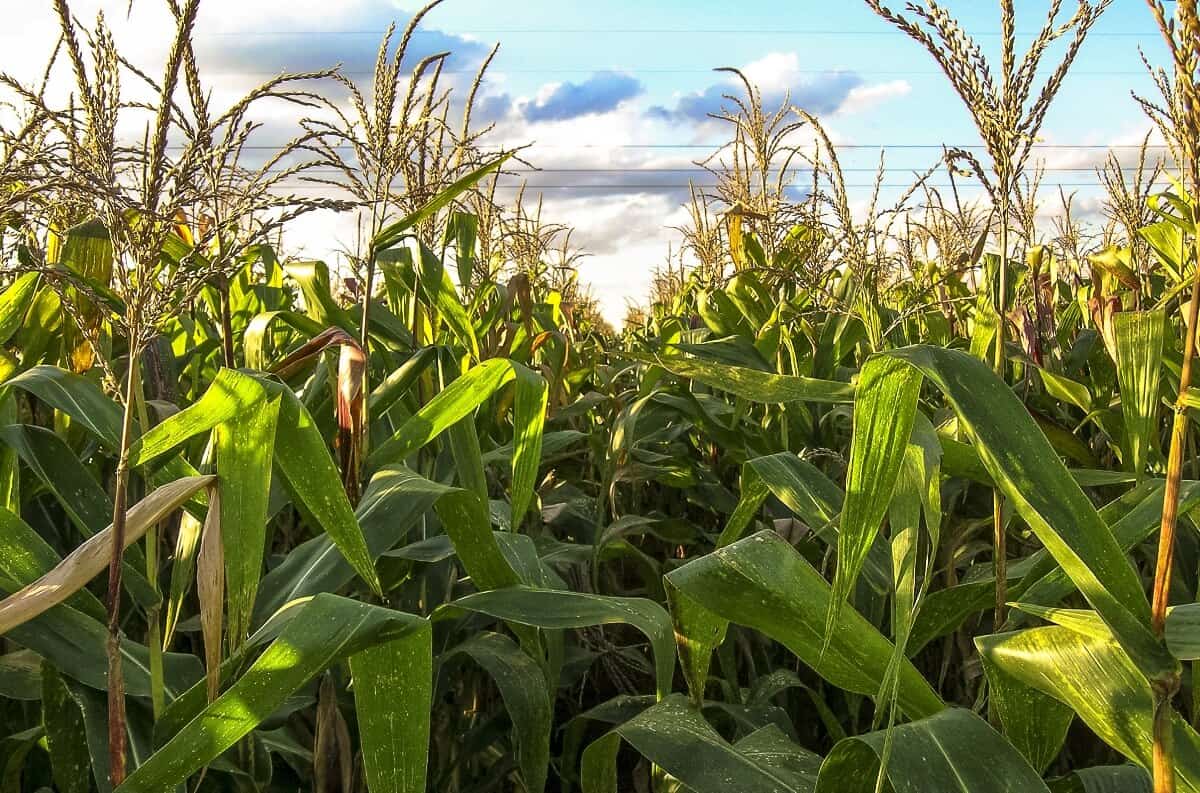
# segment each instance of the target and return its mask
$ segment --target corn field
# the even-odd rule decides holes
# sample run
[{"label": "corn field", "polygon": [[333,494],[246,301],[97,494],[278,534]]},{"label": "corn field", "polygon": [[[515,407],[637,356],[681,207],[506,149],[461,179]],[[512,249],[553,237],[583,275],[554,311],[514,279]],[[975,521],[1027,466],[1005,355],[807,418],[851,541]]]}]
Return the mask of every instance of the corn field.
[{"label": "corn field", "polygon": [[[495,148],[471,115],[482,69],[465,98],[445,87],[444,54],[406,62],[411,35],[438,0],[382,36],[374,73],[361,80],[339,70],[279,75],[221,107],[194,55],[199,0],[136,0],[169,7],[166,54],[151,72],[130,64],[103,19],[80,21],[66,0],[50,0],[61,28],[39,84],[0,74],[8,105],[0,137],[0,793],[442,792],[723,793],[1200,793],[1200,396],[1192,376],[1200,298],[1200,20],[1196,0],[1145,3],[1172,61],[1147,64],[1160,95],[1136,98],[1166,145],[1161,159],[1145,144],[1133,170],[1114,158],[1096,174],[1107,190],[1100,227],[1077,222],[1068,197],[1050,229],[1040,220],[1035,140],[1076,55],[1112,0],[1047,1],[1033,18],[998,0],[999,45],[981,47],[937,1],[865,5],[932,59],[976,122],[981,149],[947,149],[893,206],[849,196],[836,146],[816,115],[789,103],[775,109],[743,74],[719,119],[729,142],[698,164],[718,180],[715,192],[695,188],[679,247],[688,264],[659,271],[647,302],[614,331],[579,276],[570,227],[545,219],[537,198],[500,201],[496,185],[526,153]],[[342,268],[287,254],[285,231],[316,213],[358,213],[362,237]],[[304,115],[286,144],[266,153],[252,144],[264,102],[287,103]],[[985,189],[974,203],[929,181],[935,172]]]}]

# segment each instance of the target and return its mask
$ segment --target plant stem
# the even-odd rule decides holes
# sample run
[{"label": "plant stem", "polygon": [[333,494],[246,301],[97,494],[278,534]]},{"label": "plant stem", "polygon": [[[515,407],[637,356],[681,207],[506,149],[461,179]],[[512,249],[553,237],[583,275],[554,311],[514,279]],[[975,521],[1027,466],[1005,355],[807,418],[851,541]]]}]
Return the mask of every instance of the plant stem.
[{"label": "plant stem", "polygon": [[[371,237],[366,264],[366,275],[362,298],[360,337],[363,359],[363,366],[361,387],[363,396],[360,411],[360,424],[362,431],[359,437],[354,439],[358,452],[354,459],[363,460],[368,450],[369,428],[370,360],[370,332],[369,328],[371,299],[374,288],[374,279],[377,255],[375,247],[375,240],[381,229],[387,210],[387,194],[381,181],[376,181],[376,196],[382,191],[385,197],[373,203],[371,217]],[[416,281],[416,272],[414,266],[414,284]]]},{"label": "plant stem", "polygon": [[[165,706],[165,686],[161,632],[161,607],[157,604],[147,608],[147,643],[148,647],[151,684],[152,715],[156,721]],[[145,538],[146,547],[145,551],[146,571],[147,578],[155,595],[159,596],[158,573],[159,525],[156,523],[148,529]],[[133,391],[136,401],[139,430],[143,432],[150,427],[149,415],[146,405],[145,390],[141,377],[141,365],[137,367],[138,380]]]},{"label": "plant stem", "polygon": [[1152,770],[1154,793],[1176,793],[1176,783],[1173,756],[1172,709],[1171,700],[1179,685],[1179,678],[1176,674],[1171,681],[1157,683],[1152,686],[1154,693]]},{"label": "plant stem", "polygon": [[[1175,406],[1169,450],[1152,601],[1151,620],[1155,635],[1161,638],[1164,634],[1173,564],[1184,447],[1187,434],[1187,408],[1184,401],[1189,391],[1197,327],[1197,318],[1200,313],[1200,233],[1194,239],[1197,261],[1193,274],[1191,294],[1185,318],[1185,337],[1178,398]],[[1153,755],[1154,793],[1174,793],[1175,785],[1171,740],[1170,700],[1179,686],[1178,672],[1172,680],[1155,686],[1155,710]],[[1193,209],[1194,220],[1200,214]]]},{"label": "plant stem", "polygon": [[108,632],[106,649],[108,670],[107,678],[108,730],[110,762],[110,781],[114,788],[125,780],[126,721],[120,642],[120,608],[123,558],[129,479],[128,451],[133,441],[134,412],[136,408],[139,377],[139,351],[133,340],[135,333],[131,332],[131,340],[120,445],[113,502],[112,525],[112,553],[110,558],[107,596]]},{"label": "plant stem", "polygon": [[[1005,373],[1005,355],[1004,351],[1005,329],[1005,314],[1008,280],[1008,201],[1007,180],[1001,180],[999,244],[1000,248],[999,271],[999,290],[996,301],[997,313],[996,344],[994,358],[994,371],[1003,380]],[[998,632],[1006,620],[1007,606],[1007,562],[1006,533],[1003,521],[1003,499],[998,489],[993,489],[993,560],[995,587],[994,627]]]},{"label": "plant stem", "polygon": [[236,364],[235,359],[231,310],[228,280],[222,277],[219,289],[221,333],[224,366],[228,368],[234,368]]},{"label": "plant stem", "polygon": [[[362,298],[362,303],[360,337],[360,344],[365,355],[369,356],[369,334],[370,302],[371,294],[374,288],[375,254],[373,246],[367,258],[365,283]],[[364,388],[368,385],[364,369]]]},{"label": "plant stem", "polygon": [[[380,232],[388,210],[388,195],[386,187],[388,183],[381,176],[376,179],[375,190],[376,200],[372,205],[370,226],[371,230],[371,241],[369,245],[366,266],[365,284],[363,289],[360,335],[360,342],[366,361],[363,384],[364,393],[369,393],[369,381],[368,377],[369,367],[370,344],[369,333],[370,303],[374,285],[374,278],[377,261],[377,255],[374,242]],[[414,263],[414,283],[416,279],[416,263]],[[364,427],[367,418],[364,414]]]},{"label": "plant stem", "polygon": [[1152,604],[1152,626],[1157,636],[1163,636],[1174,555],[1174,541],[1177,523],[1179,494],[1182,476],[1183,452],[1187,429],[1187,409],[1183,401],[1190,387],[1191,371],[1197,315],[1200,310],[1200,267],[1193,276],[1193,286],[1187,314],[1183,358],[1180,378],[1179,397],[1175,407],[1168,458]]}]

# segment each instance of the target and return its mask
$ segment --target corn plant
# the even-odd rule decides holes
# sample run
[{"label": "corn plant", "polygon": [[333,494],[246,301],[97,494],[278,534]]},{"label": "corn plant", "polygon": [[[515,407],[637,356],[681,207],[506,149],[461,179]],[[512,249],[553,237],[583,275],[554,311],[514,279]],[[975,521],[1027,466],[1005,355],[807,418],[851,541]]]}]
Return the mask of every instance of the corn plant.
[{"label": "corn plant", "polygon": [[[1038,224],[1041,190],[1029,150],[1047,106],[1103,4],[1082,4],[1065,25],[1050,20],[1020,65],[1013,46],[1013,3],[1002,3],[1004,87],[994,86],[980,54],[940,5],[874,9],[934,49],[977,116],[990,157],[986,168],[949,151],[950,191],[919,177],[898,205],[855,212],[834,144],[807,108],[767,110],[750,82],[722,114],[731,140],[705,161],[721,185],[711,196],[696,189],[682,244],[698,265],[669,253],[644,310],[612,333],[580,278],[570,228],[525,190],[510,207],[495,200],[505,159],[469,121],[477,78],[458,125],[440,80],[442,57],[405,64],[406,43],[435,3],[418,12],[393,49],[386,33],[370,91],[333,70],[277,77],[224,111],[212,109],[192,47],[196,2],[169,1],[171,50],[158,78],[127,64],[102,20],[85,27],[58,1],[64,36],[49,65],[75,75],[75,97],[57,103],[44,86],[0,78],[19,110],[0,135],[0,745],[0,789],[18,791],[459,791],[852,791],[1200,791],[1199,599],[1194,394],[1190,381],[1196,306],[1195,2],[1152,7],[1174,59],[1159,101],[1143,100],[1173,149],[1127,178],[1118,162],[1105,167],[1105,220],[1094,228],[1066,207],[1057,225]],[[360,213],[366,232],[348,272],[290,255],[276,233],[313,209]],[[289,145],[261,160],[248,154],[260,98],[289,101],[305,115]],[[279,176],[316,179],[333,169],[330,199],[288,195]],[[1044,49],[1070,33],[1064,58],[1035,97],[1034,77]],[[975,205],[957,192],[964,166],[993,189]],[[142,142],[123,139],[113,119],[137,116],[146,126]],[[123,100],[128,80],[151,92],[153,102]]]}]

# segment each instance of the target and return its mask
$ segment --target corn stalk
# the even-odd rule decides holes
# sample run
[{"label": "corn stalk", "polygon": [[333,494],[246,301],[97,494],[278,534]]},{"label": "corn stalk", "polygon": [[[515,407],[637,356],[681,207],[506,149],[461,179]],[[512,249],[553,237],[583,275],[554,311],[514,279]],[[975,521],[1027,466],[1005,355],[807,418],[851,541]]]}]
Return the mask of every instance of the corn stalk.
[{"label": "corn stalk", "polygon": [[[1001,45],[1001,86],[996,86],[984,51],[937,0],[907,4],[912,18],[897,13],[877,0],[866,0],[869,7],[921,45],[933,56],[973,117],[990,159],[994,183],[986,177],[983,166],[970,154],[960,151],[950,153],[953,158],[966,160],[989,193],[1000,214],[1000,293],[996,303],[998,316],[994,368],[1002,376],[1004,371],[1004,334],[1007,280],[1008,209],[1012,191],[1023,171],[1046,114],[1089,31],[1112,0],[1101,0],[1094,4],[1081,0],[1074,14],[1064,23],[1057,23],[1062,1],[1051,2],[1045,21],[1026,54],[1018,61],[1016,50],[1016,17],[1014,0],[1000,0],[1002,38]],[[999,628],[1006,619],[1007,583],[1007,551],[1000,494],[994,493],[993,510],[996,601],[994,625]],[[1069,32],[1073,33],[1061,58],[1037,93],[1032,93],[1045,51]]]},{"label": "corn stalk", "polygon": [[[1175,544],[1184,451],[1188,430],[1186,399],[1189,394],[1200,304],[1200,213],[1200,105],[1195,73],[1200,63],[1200,17],[1196,0],[1179,0],[1174,18],[1170,19],[1161,0],[1146,0],[1172,58],[1174,73],[1173,82],[1162,69],[1151,73],[1163,97],[1164,107],[1139,98],[1139,102],[1160,128],[1184,174],[1183,185],[1190,194],[1190,207],[1195,258],[1190,298],[1185,319],[1185,335],[1179,391],[1173,418],[1152,600],[1152,628],[1159,637],[1164,636],[1175,551]],[[1155,793],[1175,793],[1176,781],[1172,742],[1171,701],[1181,685],[1177,672],[1166,680],[1154,681],[1155,709],[1153,740],[1153,780]]]}]

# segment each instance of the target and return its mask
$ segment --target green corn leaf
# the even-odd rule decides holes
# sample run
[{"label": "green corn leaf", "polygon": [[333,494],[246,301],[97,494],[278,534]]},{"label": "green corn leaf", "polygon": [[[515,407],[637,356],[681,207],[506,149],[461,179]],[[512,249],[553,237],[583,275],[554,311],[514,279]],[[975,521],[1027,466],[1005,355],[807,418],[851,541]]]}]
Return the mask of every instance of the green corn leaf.
[{"label": "green corn leaf", "polygon": [[[66,415],[90,433],[110,452],[119,450],[123,411],[114,401],[108,398],[92,380],[57,367],[42,365],[28,370],[4,383],[3,391],[10,387],[21,389]],[[186,477],[198,475],[197,471],[180,456],[168,459],[150,478],[155,487]],[[204,494],[197,494],[196,503],[202,503]]]},{"label": "green corn leaf", "polygon": [[35,701],[40,699],[41,695],[43,659],[30,650],[19,649],[0,656],[0,696],[8,699],[24,701]]},{"label": "green corn leaf", "polygon": [[974,325],[970,339],[970,354],[980,360],[989,359],[999,322],[995,310],[989,307],[975,312],[974,319]]},{"label": "green corn leaf", "polygon": [[[916,617],[922,607],[934,573],[937,551],[940,546],[942,514],[941,493],[941,447],[932,425],[921,413],[915,415],[912,443],[907,446],[888,515],[892,556],[892,571],[893,633],[898,653],[906,651]],[[918,536],[923,517],[927,543],[921,543]],[[924,565],[919,564],[918,557],[923,549],[925,553]]]},{"label": "green corn leaf", "polygon": [[85,538],[104,528],[112,518],[112,504],[110,498],[92,474],[62,438],[51,430],[39,426],[14,424],[0,427],[0,440],[16,451],[22,462],[55,496],[71,521]]},{"label": "green corn leaf", "polygon": [[[739,486],[739,500],[716,543],[717,548],[724,547],[742,538],[751,525],[766,499],[772,492],[769,481],[784,480],[788,472],[764,476],[755,464],[764,458],[756,458],[743,464]],[[834,512],[840,512],[841,490],[837,489],[837,508]],[[798,493],[807,495],[807,489],[802,487],[794,488]],[[788,464],[780,460],[780,468]],[[785,456],[790,460],[794,456],[789,454]],[[768,462],[765,467],[771,467]]]},{"label": "green corn leaf", "polygon": [[[443,496],[454,488],[427,480],[401,465],[383,467],[368,483],[354,516],[361,527],[369,558],[373,561],[403,540],[413,525]],[[276,566],[264,576],[255,607],[253,625],[258,627],[290,601],[324,592],[340,590],[354,578],[355,572],[329,536],[321,535],[298,545]]]},{"label": "green corn leaf", "polygon": [[650,640],[655,670],[658,695],[664,698],[670,690],[674,661],[673,642],[670,615],[655,602],[641,598],[606,596],[587,593],[535,588],[521,585],[472,594],[445,605],[443,609],[477,612],[520,625],[546,629],[573,629],[619,623],[632,625]]},{"label": "green corn leaf", "polygon": [[[96,352],[84,336],[79,323],[89,326],[104,348],[111,346],[106,320],[107,308],[122,314],[125,309],[121,299],[111,288],[115,258],[114,249],[107,229],[99,219],[91,219],[65,230],[58,253],[58,264],[69,273],[63,280],[68,284],[63,290],[63,294],[72,306],[72,320],[62,324],[62,340],[65,355],[74,371],[84,371],[94,364]],[[91,296],[100,297],[101,305],[95,302]]]},{"label": "green corn leaf", "polygon": [[814,788],[821,761],[819,756],[799,746],[773,724],[758,729],[734,744],[734,749],[787,784],[790,789],[806,793]]},{"label": "green corn leaf", "polygon": [[665,578],[664,583],[666,598],[673,623],[678,656],[693,705],[697,707],[702,705],[707,687],[713,653],[725,640],[728,627],[728,621],[704,607],[677,586],[671,578]]},{"label": "green corn leaf", "polygon": [[[34,474],[54,497],[85,540],[109,525],[112,514],[112,503],[105,491],[62,438],[48,429],[31,425],[10,425],[0,428],[0,440],[16,452],[26,469]],[[135,545],[126,550],[122,580],[124,587],[140,606],[147,607],[157,604],[160,599],[145,574],[145,559],[140,547]]]},{"label": "green corn leaf", "polygon": [[[884,772],[892,790],[901,793],[1007,793],[1013,791],[1048,793],[1048,789],[1035,770],[997,733],[973,712],[952,707],[930,717],[891,728],[894,750]],[[823,762],[814,793],[871,793],[875,791],[885,737],[885,732],[874,732],[840,741]]]},{"label": "green corn leaf", "polygon": [[[255,421],[249,414],[259,410],[270,410],[277,414],[278,405],[268,406],[267,392],[259,381],[235,370],[222,368],[207,389],[195,402],[156,425],[135,441],[130,450],[131,464],[135,466],[152,462],[163,455],[173,451],[192,438],[237,421],[248,426]],[[165,644],[170,644],[177,626],[184,599],[191,588],[203,515],[186,514],[179,527],[163,632]],[[244,587],[244,579],[235,576],[233,584]],[[246,482],[237,486],[246,488]]]},{"label": "green corn leaf", "polygon": [[32,750],[36,748],[43,737],[41,725],[9,735],[0,741],[0,749],[3,753],[4,763],[0,767],[0,789],[5,793],[21,793],[21,778],[23,768]]},{"label": "green corn leaf", "polygon": [[833,584],[833,595],[827,619],[826,634],[831,634],[837,622],[842,604],[848,597],[887,512],[911,435],[921,381],[919,374],[900,360],[888,357],[874,357],[863,366],[856,395],[845,502],[842,509],[838,542],[838,561]]},{"label": "green corn leaf", "polygon": [[[542,458],[550,458],[566,453],[589,436],[585,433],[575,430],[557,430],[543,433]],[[482,459],[485,465],[497,463],[511,463],[513,456],[514,448],[512,442],[483,453]]]},{"label": "green corn leaf", "polygon": [[399,428],[390,439],[376,447],[368,457],[368,467],[377,468],[390,462],[399,462],[431,441],[451,426],[464,418],[514,377],[513,363],[502,359],[493,359],[484,362],[461,375],[440,392]]},{"label": "green corn leaf", "polygon": [[455,476],[461,487],[476,496],[482,501],[488,501],[488,485],[483,463],[481,450],[473,416],[469,416],[454,424],[447,432],[447,439],[455,469]]},{"label": "green corn leaf", "polygon": [[1186,245],[1182,231],[1177,225],[1166,219],[1143,227],[1137,230],[1138,236],[1145,240],[1154,250],[1157,260],[1169,273],[1173,283],[1183,283],[1182,274],[1185,268],[1182,259],[1186,259]]},{"label": "green corn leaf", "polygon": [[361,578],[377,592],[380,588],[371,553],[342,485],[341,479],[328,447],[312,417],[291,389],[274,381],[265,379],[261,381],[270,395],[278,398],[279,405],[274,437],[274,463],[295,505],[312,524],[321,528]]},{"label": "green corn leaf", "polygon": [[676,343],[671,346],[679,351],[698,358],[732,366],[753,369],[769,373],[773,371],[772,365],[747,338],[739,336],[732,336],[699,343]]},{"label": "green corn leaf", "polygon": [[[1084,634],[1058,625],[976,638],[976,643],[985,664],[998,667],[1011,676],[1069,706],[1094,733],[1115,749],[1144,768],[1151,768],[1154,697],[1149,683],[1113,638]],[[1191,792],[1200,790],[1200,738],[1181,716],[1173,713],[1173,744],[1178,790]]]},{"label": "green corn leaf", "polygon": [[[0,574],[19,586],[28,586],[61,562],[61,557],[44,539],[17,515],[0,507]],[[106,620],[106,611],[100,601],[88,589],[81,589],[71,595],[66,603],[98,620]]]},{"label": "green corn leaf", "polygon": [[531,793],[540,793],[544,790],[550,758],[550,744],[552,720],[552,704],[548,695],[542,670],[515,642],[503,635],[491,632],[481,632],[440,656],[443,664],[460,655],[469,657],[489,674],[496,683],[513,726],[512,730],[519,764],[526,789]]},{"label": "green corn leaf", "polygon": [[368,398],[368,405],[371,416],[386,413],[404,396],[420,376],[437,360],[438,347],[425,347],[416,351],[401,365],[375,386]]},{"label": "green corn leaf", "polygon": [[195,576],[195,572],[203,526],[207,518],[201,520],[185,510],[180,519],[171,566],[171,577],[166,602],[162,633],[164,648],[171,646],[182,615],[185,600],[191,589]]},{"label": "green corn leaf", "polygon": [[780,453],[748,460],[743,466],[741,487],[742,495],[737,508],[728,521],[717,543],[719,548],[740,539],[767,494],[773,494],[816,532],[836,521],[842,510],[844,495],[841,489],[812,464],[792,454]]},{"label": "green corn leaf", "polygon": [[1116,343],[1116,365],[1121,397],[1121,403],[1129,450],[1128,468],[1140,476],[1145,470],[1149,456],[1157,448],[1157,419],[1159,404],[1159,387],[1165,326],[1165,314],[1163,311],[1119,312],[1112,318]]},{"label": "green corn leaf", "polygon": [[[5,637],[42,655],[64,674],[94,689],[102,691],[107,690],[106,663],[107,628],[104,621],[88,615],[64,603],[7,632]],[[120,647],[126,691],[131,696],[148,698],[151,694],[150,653],[146,647],[123,637]],[[198,659],[190,654],[165,653],[164,658],[165,692],[169,700],[175,698],[203,677],[203,669]],[[19,588],[13,581],[0,581],[0,593],[10,594]]]},{"label": "green corn leaf", "polygon": [[63,793],[89,793],[91,786],[91,759],[88,749],[84,715],[70,694],[59,672],[51,664],[44,664],[42,675],[42,718],[54,781],[57,789]]},{"label": "green corn leaf", "polygon": [[503,163],[512,155],[511,151],[500,156],[460,178],[448,186],[417,210],[380,230],[371,242],[372,253],[381,252],[393,247],[406,237],[410,230],[438,213],[489,174],[499,170]]},{"label": "green corn leaf", "polygon": [[[937,469],[927,470],[924,450],[918,444],[909,444],[905,452],[893,498],[888,511],[893,577],[892,598],[892,629],[894,648],[876,699],[880,706],[874,724],[886,724],[889,730],[894,726],[897,716],[896,698],[899,672],[905,659],[905,651],[919,601],[917,578],[918,537],[923,503],[927,492],[927,477],[932,476],[936,490]],[[886,734],[880,758],[881,765],[887,766],[893,749],[893,733]],[[928,580],[927,576],[922,579],[922,590]],[[937,548],[936,538],[930,546]]]},{"label": "green corn leaf", "polygon": [[[837,687],[874,697],[878,694],[894,651],[893,645],[853,609],[842,609],[824,648],[826,617],[832,595],[828,583],[795,549],[773,532],[761,532],[683,565],[666,576],[668,582],[702,608],[725,621],[743,624],[780,642],[809,667]],[[900,662],[897,703],[909,717],[920,718],[934,714],[944,707],[936,693],[908,661]],[[676,632],[686,639],[689,630],[676,621]]]},{"label": "green corn leaf", "polygon": [[514,436],[514,451],[512,459],[511,524],[514,530],[518,530],[533,498],[539,466],[542,458],[543,433],[549,393],[548,385],[542,377],[523,367],[517,367],[516,372],[513,414]]},{"label": "green corn leaf", "polygon": [[6,343],[22,325],[39,287],[41,277],[39,273],[27,273],[16,278],[0,295],[0,344]]},{"label": "green corn leaf", "polygon": [[[63,346],[62,339],[64,313],[59,297],[51,287],[44,286],[37,290],[32,303],[27,311],[25,320],[10,341],[22,350],[20,365],[30,367],[47,360],[57,360]],[[16,360],[8,356],[3,369],[13,369],[4,373],[7,378],[17,367]]]},{"label": "green corn leaf", "polygon": [[818,758],[776,733],[754,734],[735,745],[728,744],[681,695],[672,695],[614,728],[611,732],[590,744],[583,753],[581,779],[584,793],[612,793],[628,787],[619,786],[616,759],[622,741],[629,743],[641,754],[697,793],[722,793],[733,790],[755,793],[805,793],[812,791]]},{"label": "green corn leaf", "polygon": [[446,492],[437,502],[435,507],[446,531],[453,543],[457,555],[476,588],[483,591],[514,586],[524,581],[504,555],[491,530],[491,517],[488,502],[472,491],[453,489]]},{"label": "green corn leaf", "polygon": [[1035,368],[1048,394],[1058,400],[1074,405],[1085,413],[1089,413],[1093,410],[1091,393],[1085,385],[1064,376],[1039,367]]},{"label": "green corn leaf", "polygon": [[[957,586],[931,593],[918,618],[909,652],[915,652],[933,639],[954,630],[969,615],[991,607],[994,602],[994,583],[989,574]],[[1101,518],[1109,527],[1123,550],[1128,551],[1152,535],[1160,525],[1163,500],[1163,480],[1147,480],[1101,509]],[[1045,550],[1040,550],[1026,558],[1009,564],[1010,595],[1030,604],[1052,606],[1075,590],[1074,584]],[[1180,495],[1180,511],[1185,514],[1200,505],[1200,483],[1188,481],[1183,483]]]},{"label": "green corn leaf", "polygon": [[110,450],[115,452],[120,446],[121,408],[104,394],[93,381],[54,366],[40,365],[32,368],[10,379],[4,384],[4,388],[18,388],[33,395],[46,404],[66,414],[86,428]]},{"label": "green corn leaf", "polygon": [[[828,545],[836,548],[838,543],[838,522],[845,496],[840,487],[812,464],[790,453],[778,453],[749,460],[742,466],[741,497],[717,542],[717,547],[723,547],[742,537],[768,494],[777,498],[811,529],[813,533]],[[864,579],[877,592],[888,593],[892,584],[888,551],[883,543],[875,542],[870,548],[863,564]]]},{"label": "green corn leaf", "polygon": [[1119,766],[1100,766],[1078,770],[1050,783],[1051,793],[1152,793],[1152,781],[1150,775],[1144,770],[1136,766],[1128,765]]},{"label": "green corn leaf", "polygon": [[1169,610],[1165,626],[1165,637],[1168,647],[1175,658],[1182,660],[1200,660],[1200,602],[1177,606]]},{"label": "green corn leaf", "polygon": [[328,268],[323,261],[288,261],[282,265],[287,276],[299,285],[304,299],[304,306],[307,316],[322,330],[331,327],[339,327],[356,337],[356,325],[348,312],[340,306],[334,298]]},{"label": "green corn leaf", "polygon": [[284,323],[297,331],[305,338],[313,338],[329,327],[308,316],[291,311],[277,310],[262,313],[254,316],[248,324],[243,337],[245,360],[248,368],[260,371],[267,371],[270,367],[271,335],[276,321]]},{"label": "green corn leaf", "polygon": [[1094,611],[1087,609],[1077,609],[1046,607],[1018,601],[1011,604],[1014,608],[1026,613],[1081,634],[1098,638],[1111,639],[1112,635],[1111,631]]},{"label": "green corn leaf", "polygon": [[475,361],[480,359],[479,343],[475,333],[474,325],[454,284],[444,266],[442,259],[422,242],[418,241],[420,265],[417,271],[422,290],[438,314],[447,324]]},{"label": "green corn leaf", "polygon": [[[117,788],[118,793],[157,793],[180,783],[215,759],[273,713],[296,689],[333,664],[347,658],[364,695],[357,701],[364,762],[372,793],[415,793],[424,789],[431,685],[431,635],[429,623],[419,617],[322,593],[301,607],[270,645],[236,681],[166,741]],[[396,701],[406,703],[405,711],[395,707]]]},{"label": "green corn leaf", "polygon": [[1007,673],[1000,665],[984,663],[984,670],[987,679],[989,708],[998,718],[1005,737],[1039,773],[1044,772],[1060,751],[1066,739],[1068,730],[1074,718],[1074,712],[1068,707],[1052,697],[1027,685],[1021,680]]},{"label": "green corn leaf", "polygon": [[163,455],[174,450],[193,437],[205,433],[250,411],[262,410],[267,400],[267,392],[258,380],[235,370],[222,368],[206,391],[193,403],[151,428],[138,438],[130,448],[130,465],[135,467],[146,464]]},{"label": "green corn leaf", "polygon": [[421,793],[425,792],[429,751],[433,664],[431,629],[425,622],[408,637],[397,636],[399,625],[380,631],[380,638],[390,633],[392,637],[349,656],[349,663],[354,682],[354,694],[367,788],[374,793]]},{"label": "green corn leaf", "polygon": [[446,226],[445,243],[454,245],[458,283],[465,286],[471,282],[474,271],[475,251],[478,235],[479,218],[475,215],[465,212],[451,212]]},{"label": "green corn leaf", "polygon": [[1149,678],[1171,673],[1176,663],[1149,631],[1149,604],[1138,577],[1112,533],[1012,391],[984,363],[960,351],[916,345],[885,354],[912,365],[945,395],[998,487],[1089,602],[1111,628]]},{"label": "green corn leaf", "polygon": [[[488,506],[476,493],[430,481],[399,464],[383,468],[373,477],[364,493],[357,512],[372,559],[395,547],[430,507],[436,510],[465,569],[478,589],[504,587],[527,581],[507,557],[492,531]],[[260,626],[289,602],[321,592],[340,589],[353,578],[353,571],[327,537],[319,537],[301,544],[264,578],[255,608],[254,625]]]},{"label": "green corn leaf", "polygon": [[[18,558],[9,568],[22,588],[0,602],[0,633],[4,633],[36,617],[64,601],[70,601],[92,611],[93,596],[84,594],[86,585],[108,567],[113,551],[113,524],[86,540],[63,559],[46,566],[57,555],[25,525],[5,510],[8,517],[4,525],[4,533]],[[198,491],[213,484],[216,478],[209,476],[185,477],[155,489],[127,511],[122,550],[142,537],[149,529],[175,512]],[[41,571],[36,580],[29,581],[28,577],[37,570]]]},{"label": "green corn leaf", "polygon": [[[96,788],[101,793],[111,793],[107,724],[107,707],[106,696],[102,691],[88,687],[70,678],[62,677],[61,681],[66,693],[82,719],[83,739],[79,744],[86,750],[90,766],[90,775],[95,782]],[[128,712],[129,720],[127,730],[131,752],[136,760],[146,750],[145,737],[140,729],[142,722],[136,703]]]},{"label": "green corn leaf", "polygon": [[521,365],[504,359],[492,359],[472,368],[449,384],[398,429],[393,437],[376,448],[368,457],[368,466],[376,469],[388,463],[401,461],[465,418],[510,381],[516,380],[512,423],[515,428],[511,501],[514,524],[523,516],[532,500],[541,454],[548,390],[544,379]]},{"label": "green corn leaf", "polygon": [[678,376],[694,380],[757,403],[817,402],[822,403],[847,403],[854,400],[854,388],[851,384],[799,376],[773,374],[681,355],[654,355],[630,351],[621,353],[624,357],[650,364],[660,366]]},{"label": "green corn leaf", "polygon": [[[21,508],[20,482],[21,476],[19,454],[7,444],[0,447],[0,506],[18,513]],[[0,388],[0,424],[7,425],[17,422],[17,401],[12,394]],[[10,373],[5,371],[4,355],[0,351],[0,384]],[[13,371],[17,367],[13,364]]]},{"label": "green corn leaf", "polygon": [[280,410],[280,400],[275,398],[253,410],[246,410],[232,418],[221,422],[214,429],[215,464],[219,482],[220,530],[223,552],[229,639],[232,646],[238,646],[249,631],[254,600],[258,588],[267,540],[267,515],[272,469],[272,452],[275,447],[276,426]]}]

